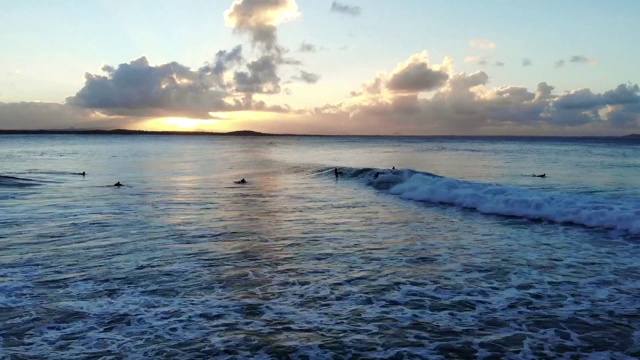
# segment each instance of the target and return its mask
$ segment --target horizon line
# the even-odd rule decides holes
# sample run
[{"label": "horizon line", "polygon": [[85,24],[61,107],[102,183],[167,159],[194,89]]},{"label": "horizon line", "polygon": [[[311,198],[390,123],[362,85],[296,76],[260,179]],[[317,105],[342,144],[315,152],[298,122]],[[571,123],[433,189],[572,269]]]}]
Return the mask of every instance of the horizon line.
[{"label": "horizon line", "polygon": [[202,136],[280,136],[333,137],[425,137],[461,137],[488,138],[492,137],[515,138],[531,137],[540,138],[640,138],[640,134],[633,133],[625,135],[455,135],[451,134],[447,135],[411,135],[393,134],[383,135],[379,134],[375,135],[359,134],[305,134],[283,133],[267,133],[250,130],[241,130],[226,132],[194,131],[164,130],[165,131],[155,130],[103,129],[18,129],[4,130],[0,129],[0,135],[44,135],[48,134],[55,135],[63,135],[68,134],[83,135],[166,135],[189,136],[195,135]]}]

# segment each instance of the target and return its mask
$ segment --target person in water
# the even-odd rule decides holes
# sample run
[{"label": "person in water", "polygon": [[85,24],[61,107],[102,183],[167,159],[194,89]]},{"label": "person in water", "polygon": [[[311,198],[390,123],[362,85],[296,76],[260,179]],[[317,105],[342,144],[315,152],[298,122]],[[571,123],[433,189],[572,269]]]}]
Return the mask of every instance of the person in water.
[{"label": "person in water", "polygon": [[125,186],[122,184],[118,181],[118,182],[113,185],[113,186],[118,187]]},{"label": "person in water", "polygon": [[237,184],[244,184],[248,182],[243,178],[241,180],[237,181],[234,182]]},{"label": "person in water", "polygon": [[532,174],[533,177],[539,177],[544,178],[546,177],[546,173],[540,175]]},{"label": "person in water", "polygon": [[78,175],[80,175],[84,177],[86,174],[84,171],[82,173],[78,173]]},{"label": "person in water", "polygon": [[378,172],[376,172],[374,176],[374,179],[377,179],[379,177],[380,173]]}]

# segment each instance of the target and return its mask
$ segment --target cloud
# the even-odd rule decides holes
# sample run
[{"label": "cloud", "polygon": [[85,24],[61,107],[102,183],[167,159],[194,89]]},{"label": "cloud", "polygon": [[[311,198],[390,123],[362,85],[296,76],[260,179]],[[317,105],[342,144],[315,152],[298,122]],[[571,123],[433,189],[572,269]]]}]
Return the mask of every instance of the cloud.
[{"label": "cloud", "polygon": [[[491,58],[492,57],[486,56],[470,56],[466,58],[465,59],[465,63],[474,63],[483,66],[488,65]],[[505,63],[500,61],[495,61],[490,65],[494,66],[499,67],[505,66]]]},{"label": "cloud", "polygon": [[556,98],[554,102],[554,106],[559,109],[586,110],[591,110],[607,106],[613,106],[635,104],[640,104],[640,87],[636,84],[622,84],[614,89],[605,92],[601,94],[595,94],[589,89],[582,89],[570,91]]},{"label": "cloud", "polygon": [[594,65],[597,63],[596,60],[592,59],[589,59],[584,56],[580,55],[573,55],[569,60],[569,62],[574,63],[583,64],[587,64]]},{"label": "cloud", "polygon": [[226,20],[227,25],[231,27],[236,31],[249,33],[253,44],[261,47],[267,51],[278,50],[277,43],[277,25],[287,21],[293,20],[299,16],[298,7],[295,0],[235,0],[231,8],[225,12],[224,16]]},{"label": "cloud", "polygon": [[279,84],[280,78],[277,73],[278,58],[270,55],[263,55],[258,59],[248,64],[247,65],[248,71],[238,71],[234,73],[235,87],[235,91],[246,93],[263,93],[272,94],[277,93],[281,90]]},{"label": "cloud", "polygon": [[[224,50],[217,52],[213,62],[194,70],[175,62],[152,66],[145,56],[116,67],[105,65],[102,69],[104,75],[85,73],[85,84],[75,95],[67,98],[65,103],[75,107],[98,110],[108,115],[135,117],[185,117],[205,119],[211,118],[209,113],[215,111],[266,110],[283,111],[280,107],[268,106],[262,102],[253,100],[253,94],[274,94],[280,92],[280,78],[277,73],[278,65],[288,61],[277,55],[264,55],[254,61],[247,63],[245,68],[239,68],[244,61],[241,47],[237,46],[230,51]],[[225,75],[237,68],[230,77]]]},{"label": "cloud", "polygon": [[568,63],[577,64],[585,64],[594,65],[598,62],[594,59],[588,59],[587,57],[580,55],[575,55],[573,56],[572,56],[567,60],[562,59],[555,62],[555,66],[556,68],[560,68],[564,66],[568,61]]},{"label": "cloud", "polygon": [[473,39],[469,41],[469,43],[470,47],[474,49],[488,50],[492,50],[496,48],[496,43],[487,39]]},{"label": "cloud", "polygon": [[534,99],[535,102],[541,102],[555,98],[556,97],[552,95],[552,91],[553,91],[555,87],[549,85],[545,82],[542,82],[538,84]]},{"label": "cloud", "polygon": [[[259,52],[258,58],[248,62],[243,56],[242,46],[238,45],[230,50],[219,50],[212,61],[195,70],[175,62],[152,66],[144,56],[116,67],[108,65],[102,67],[103,74],[85,74],[85,84],[76,94],[65,99],[68,105],[86,109],[95,109],[108,116],[145,117],[185,117],[205,119],[211,118],[210,112],[223,111],[258,110],[283,112],[290,111],[288,106],[267,105],[263,100],[256,99],[254,95],[260,94],[264,95],[275,94],[281,92],[279,69],[281,65],[302,65],[299,60],[285,57],[288,50],[277,43],[277,26],[298,16],[298,7],[295,0],[235,0],[230,9],[224,13],[228,25],[236,32],[249,34],[252,42]],[[318,75],[302,71],[299,80],[311,83],[318,81]],[[302,43],[303,51],[314,50],[313,44]]]},{"label": "cloud", "polygon": [[307,43],[303,41],[300,46],[299,51],[302,52],[308,52],[315,53],[316,51],[316,46],[312,44],[308,43]]},{"label": "cloud", "polygon": [[357,16],[361,14],[361,8],[358,6],[349,6],[351,5],[342,4],[336,1],[333,1],[331,7],[330,11],[333,12],[345,14],[353,16]]},{"label": "cloud", "polygon": [[294,76],[293,79],[302,81],[310,84],[314,84],[315,83],[319,80],[320,76],[317,74],[310,73],[305,71],[301,70],[299,76]]},{"label": "cloud", "polygon": [[428,53],[425,51],[412,57],[404,63],[400,64],[391,74],[387,86],[390,91],[397,92],[416,92],[429,91],[439,87],[447,80],[448,76],[446,73],[429,68],[429,62]]},{"label": "cloud", "polygon": [[[352,93],[352,98],[342,103],[315,108],[313,114],[333,123],[339,131],[350,132],[360,128],[360,133],[375,134],[398,133],[402,134],[443,135],[447,134],[464,135],[564,135],[600,135],[636,132],[640,129],[640,87],[636,84],[622,84],[614,89],[600,93],[595,93],[589,89],[582,89],[554,95],[554,87],[544,82],[539,83],[534,92],[524,87],[510,86],[494,88],[488,87],[489,76],[483,71],[471,73],[450,73],[442,84],[434,85],[432,97],[418,97],[419,87],[407,87],[414,92],[393,92],[385,73],[378,73],[371,81],[364,84],[361,91]],[[410,60],[398,66],[399,69],[408,69],[414,62]],[[452,72],[453,64],[445,67]],[[419,53],[411,58],[419,57]]]},{"label": "cloud", "polygon": [[522,61],[522,66],[531,66],[532,64],[532,60],[529,58],[523,58]]},{"label": "cloud", "polygon": [[572,56],[569,60],[569,62],[576,63],[584,63],[588,62],[588,60],[587,58],[583,56],[575,55],[576,56]]},{"label": "cloud", "polygon": [[209,111],[225,108],[224,98],[228,95],[226,86],[222,81],[221,73],[232,63],[238,61],[241,50],[236,48],[230,52],[219,52],[213,65],[209,64],[194,70],[175,62],[154,66],[150,65],[146,57],[141,57],[128,63],[121,64],[116,68],[106,65],[101,69],[106,75],[85,74],[85,85],[77,94],[66,99],[67,104],[84,108],[103,109],[111,114],[117,115],[144,116],[157,115],[207,118]]},{"label": "cloud", "polygon": [[231,50],[232,51],[221,50],[216,53],[215,60],[213,66],[211,70],[214,74],[221,74],[229,70],[229,67],[233,65],[238,65],[244,60],[242,56],[242,49],[241,45],[238,45]]},{"label": "cloud", "polygon": [[470,56],[466,58],[465,58],[464,62],[467,63],[475,63],[481,65],[486,65],[488,62],[489,57],[483,56]]}]

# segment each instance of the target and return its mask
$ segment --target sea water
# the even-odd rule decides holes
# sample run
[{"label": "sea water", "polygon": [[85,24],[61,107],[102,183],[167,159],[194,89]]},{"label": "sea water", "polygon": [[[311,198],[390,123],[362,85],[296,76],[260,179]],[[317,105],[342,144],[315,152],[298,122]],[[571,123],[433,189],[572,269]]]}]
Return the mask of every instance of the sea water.
[{"label": "sea water", "polygon": [[[640,351],[640,142],[618,138],[445,138],[50,135],[0,135],[0,358],[132,358],[289,358],[300,359],[367,358],[514,358],[636,358]],[[233,183],[244,177],[246,184]]]}]

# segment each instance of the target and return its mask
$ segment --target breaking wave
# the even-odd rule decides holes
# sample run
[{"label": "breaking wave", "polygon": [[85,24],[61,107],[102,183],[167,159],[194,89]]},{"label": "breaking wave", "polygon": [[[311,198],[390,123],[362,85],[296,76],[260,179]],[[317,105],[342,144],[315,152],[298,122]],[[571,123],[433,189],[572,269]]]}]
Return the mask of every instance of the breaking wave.
[{"label": "breaking wave", "polygon": [[[519,217],[528,219],[575,224],[593,228],[601,228],[627,232],[635,235],[640,234],[640,198],[613,198],[595,194],[573,193],[558,191],[548,191],[505,185],[460,180],[412,170],[378,169],[365,168],[361,169],[339,168],[342,177],[362,180],[370,186],[410,200],[454,205],[488,214]],[[326,169],[322,172],[330,171],[333,169]]]}]

